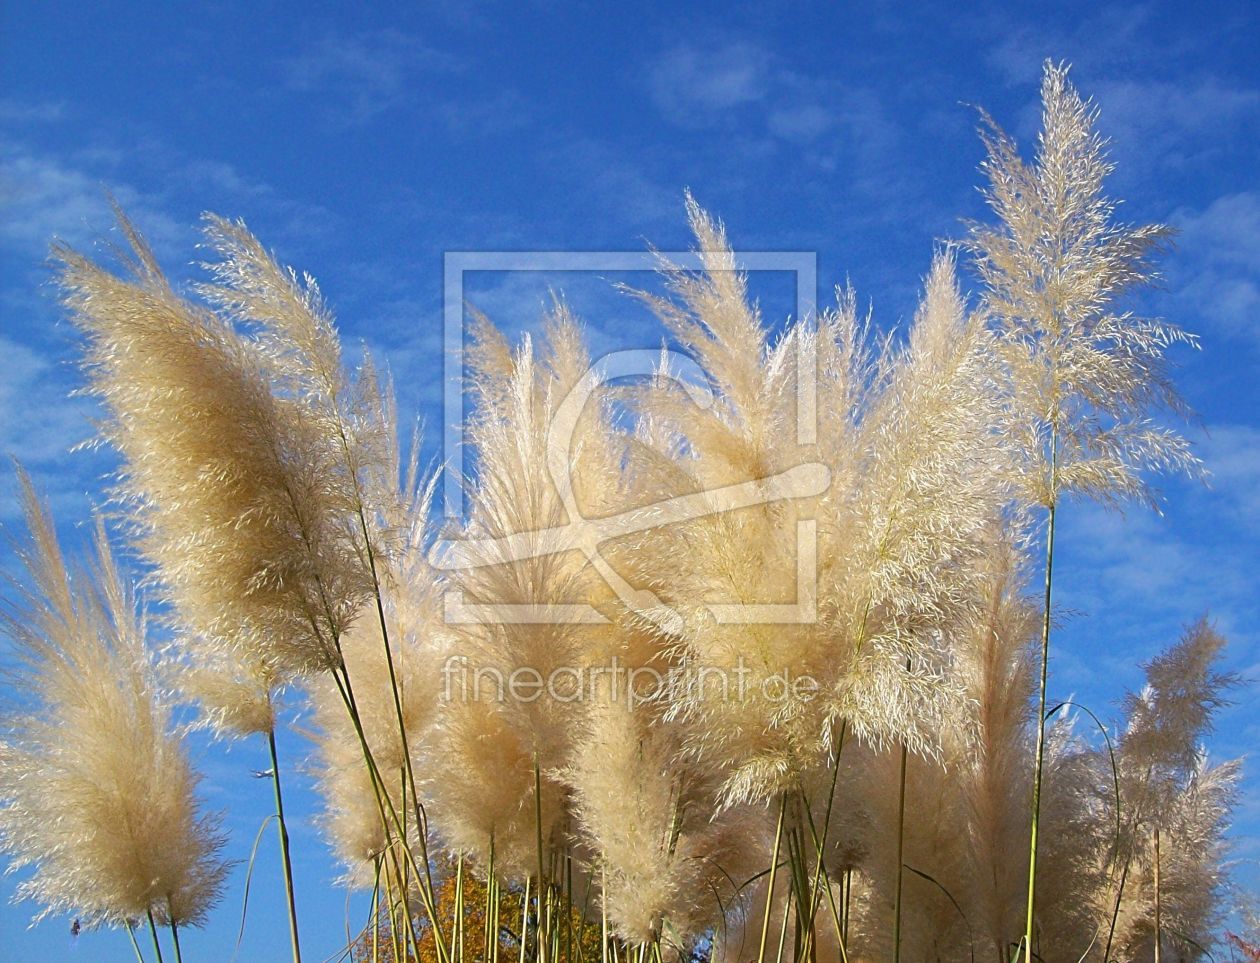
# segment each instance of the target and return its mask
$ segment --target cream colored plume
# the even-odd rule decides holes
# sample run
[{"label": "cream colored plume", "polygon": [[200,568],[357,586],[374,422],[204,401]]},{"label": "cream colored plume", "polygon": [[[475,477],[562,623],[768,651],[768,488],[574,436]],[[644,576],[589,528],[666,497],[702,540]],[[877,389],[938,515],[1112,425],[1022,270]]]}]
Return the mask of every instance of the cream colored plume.
[{"label": "cream colored plume", "polygon": [[2,627],[20,658],[16,671],[16,702],[4,707],[10,733],[0,753],[0,846],[10,859],[10,870],[29,873],[18,885],[18,896],[42,904],[41,915],[73,913],[86,925],[130,926],[152,913],[156,921],[200,926],[218,901],[228,867],[218,855],[223,843],[217,817],[204,814],[196,790],[198,778],[179,739],[145,639],[145,624],[111,554],[103,525],[97,521],[93,564],[67,568],[50,517],[23,474],[23,500],[32,539],[18,550],[27,573],[16,600],[4,610]]}]

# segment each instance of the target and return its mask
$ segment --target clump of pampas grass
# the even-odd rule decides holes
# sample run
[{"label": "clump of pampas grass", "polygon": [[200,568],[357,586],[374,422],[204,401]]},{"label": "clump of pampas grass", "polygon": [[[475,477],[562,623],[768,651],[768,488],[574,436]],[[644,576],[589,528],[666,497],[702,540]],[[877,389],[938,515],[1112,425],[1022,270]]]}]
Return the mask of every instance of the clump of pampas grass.
[{"label": "clump of pampas grass", "polygon": [[[996,224],[974,226],[966,243],[984,287],[967,295],[953,245],[937,248],[911,323],[880,335],[847,288],[832,309],[776,327],[762,316],[722,224],[687,196],[699,269],[662,262],[662,293],[637,292],[670,332],[657,363],[627,385],[617,357],[593,359],[576,314],[557,297],[539,335],[514,345],[480,315],[471,331],[466,514],[438,529],[415,451],[405,458],[389,381],[370,361],[347,366],[330,311],[313,279],[281,265],[240,222],[207,217],[210,283],[176,290],[127,219],[121,274],[57,247],[66,302],[83,337],[88,389],[105,408],[99,439],[122,455],[116,493],[170,629],[170,678],[216,736],[264,736],[270,745],[295,961],[301,956],[274,736],[283,719],[305,708],[324,833],[354,888],[372,891],[372,923],[349,953],[463,963],[469,951],[551,963],[578,958],[593,927],[603,960],[657,963],[698,954],[734,961],[1069,959],[1090,963],[1195,956],[1212,941],[1228,891],[1225,831],[1238,765],[1209,763],[1202,743],[1233,679],[1216,667],[1223,640],[1204,622],[1147,667],[1147,687],[1127,698],[1118,730],[1077,705],[1047,706],[1055,516],[1066,496],[1155,502],[1151,473],[1199,469],[1187,443],[1154,416],[1185,411],[1168,378],[1169,349],[1193,339],[1165,322],[1133,316],[1120,299],[1150,278],[1168,229],[1120,224],[1101,187],[1110,170],[1092,106],[1048,63],[1043,82],[1043,129],[1031,162],[989,121],[985,170]],[[48,717],[17,721],[0,755],[4,843],[18,867],[37,866],[24,892],[94,923],[199,922],[223,878],[213,825],[200,817],[136,618],[100,533],[97,565],[68,572],[28,489],[36,547],[25,555],[36,585],[7,619]],[[150,773],[119,793],[164,781],[163,846],[130,862],[118,825],[87,839],[101,806],[26,800],[32,786],[101,784],[124,748]],[[1044,585],[1028,588],[1046,519]],[[82,662],[100,670],[68,680],[45,667]],[[96,884],[106,871],[134,879],[121,889]],[[125,708],[87,719],[94,698]],[[70,845],[106,854],[70,865]]]},{"label": "clump of pampas grass", "polygon": [[18,887],[18,895],[43,905],[41,914],[74,913],[85,926],[133,927],[145,921],[177,927],[202,925],[220,897],[228,867],[219,854],[223,843],[216,816],[205,814],[196,791],[198,780],[172,722],[170,705],[145,640],[145,621],[117,567],[100,520],[94,532],[95,556],[91,563],[69,565],[63,558],[51,516],[22,474],[23,501],[31,539],[17,550],[27,574],[2,619],[3,631],[15,646],[19,660],[12,681],[24,700],[5,711],[9,733],[0,750],[0,842],[13,870],[31,870]]}]

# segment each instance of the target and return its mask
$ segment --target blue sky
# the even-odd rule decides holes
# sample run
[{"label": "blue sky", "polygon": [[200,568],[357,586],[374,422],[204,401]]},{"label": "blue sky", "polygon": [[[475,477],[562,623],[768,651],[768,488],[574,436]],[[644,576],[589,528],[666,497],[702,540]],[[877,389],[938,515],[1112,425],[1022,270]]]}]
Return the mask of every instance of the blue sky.
[{"label": "blue sky", "polygon": [[[736,248],[817,252],[820,300],[847,277],[884,326],[906,320],[936,240],[961,235],[960,217],[981,217],[974,104],[982,104],[1025,143],[1036,127],[1038,70],[1045,56],[1072,61],[1076,84],[1099,101],[1118,169],[1110,184],[1132,221],[1168,220],[1182,231],[1176,252],[1165,261],[1166,285],[1144,305],[1202,335],[1203,351],[1183,353],[1178,382],[1202,420],[1191,432],[1213,475],[1211,485],[1169,483],[1164,516],[1134,510],[1123,518],[1083,504],[1064,511],[1059,598],[1063,615],[1051,690],[1110,712],[1125,687],[1140,684],[1139,664],[1206,610],[1230,640],[1229,666],[1260,679],[1260,324],[1260,28],[1250,3],[971,5],[873,3],[823,7],[735,3],[590,14],[564,3],[383,5],[218,4],[5,4],[0,26],[0,450],[20,456],[51,495],[68,535],[100,499],[107,456],[68,450],[90,433],[91,404],[66,395],[75,385],[73,339],[56,306],[44,258],[53,235],[85,247],[110,236],[103,187],[119,197],[177,277],[190,274],[200,212],[240,216],[284,259],[319,277],[348,340],[365,342],[391,362],[403,402],[440,425],[442,255],[449,250],[613,250],[685,248],[684,187],[725,220]],[[598,277],[484,274],[469,283],[474,301],[515,332],[534,324],[548,284],[562,287],[591,324],[595,346],[652,347],[660,336]],[[317,960],[342,940],[347,901],[311,821],[314,801],[302,775],[293,776],[299,908],[310,955]],[[231,855],[244,859],[268,805],[263,746],[214,747],[195,740],[210,806],[230,809]],[[15,958],[131,960],[125,937],[104,932],[71,940],[65,919],[26,929],[32,906],[0,908],[0,942]],[[241,959],[283,959],[286,941],[270,840],[262,847]],[[236,937],[244,875],[239,867],[215,922],[185,941],[189,959],[227,959]],[[1241,879],[1260,881],[1260,776],[1253,766],[1245,782],[1235,831]],[[1222,717],[1211,751],[1215,759],[1244,754],[1260,737],[1254,683]],[[790,288],[771,278],[756,283],[768,318],[790,310]],[[0,517],[14,522],[13,479],[0,481]],[[301,761],[307,746],[288,736],[286,756]]]}]

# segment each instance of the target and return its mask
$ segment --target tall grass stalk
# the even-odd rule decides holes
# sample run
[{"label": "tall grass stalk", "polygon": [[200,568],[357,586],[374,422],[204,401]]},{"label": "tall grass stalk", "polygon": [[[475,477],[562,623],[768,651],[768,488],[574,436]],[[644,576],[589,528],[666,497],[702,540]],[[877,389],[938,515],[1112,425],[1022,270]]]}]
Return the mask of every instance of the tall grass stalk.
[{"label": "tall grass stalk", "polygon": [[1161,963],[1162,951],[1162,920],[1160,837],[1160,830],[1157,824],[1153,830],[1154,922],[1154,963]]},{"label": "tall grass stalk", "polygon": [[179,939],[179,934],[178,925],[173,919],[169,922],[176,959],[176,963],[182,963],[182,956],[181,945]]},{"label": "tall grass stalk", "polygon": [[772,850],[768,878],[766,900],[757,959],[758,963],[764,963],[769,934],[774,897],[774,892],[779,861],[780,850],[783,833],[787,799],[785,795],[781,795],[779,810]]},{"label": "tall grass stalk", "polygon": [[125,926],[129,939],[131,945],[139,963],[145,963],[141,950],[135,936],[134,927],[132,921],[126,921]]},{"label": "tall grass stalk", "polygon": [[271,775],[273,785],[286,900],[291,940],[291,947],[294,963],[300,963],[301,959],[298,930],[298,920],[295,899],[289,837],[284,810],[280,771],[274,727],[268,730],[267,739],[271,763]]},{"label": "tall grass stalk", "polygon": [[[414,871],[418,880],[427,877],[427,867],[423,874],[407,841],[406,826],[394,805],[367,738],[348,671],[343,658],[340,665],[333,674],[356,734],[370,778],[385,836],[390,862],[394,870],[393,881],[398,885],[404,909],[403,915],[406,935],[418,957],[420,950],[420,944],[408,905],[407,878],[409,871]],[[441,933],[441,927],[431,887],[420,885],[422,904],[428,916],[439,963],[448,963],[449,959]],[[393,834],[398,833],[399,846],[393,846]]]},{"label": "tall grass stalk", "polygon": [[[1036,740],[1034,762],[1026,917],[1022,946],[1025,960],[1032,960],[1035,912],[1036,878],[1045,751],[1047,690],[1052,609],[1053,569],[1057,507],[1057,499],[1052,499],[1047,507],[1046,546],[1044,573],[1044,589],[1040,643],[1040,670],[1036,721]],[[1050,463],[1051,491],[1056,490],[1055,474],[1057,466],[1058,439],[1056,430],[1052,430]]]},{"label": "tall grass stalk", "polygon": [[147,910],[146,915],[149,929],[153,944],[156,957],[157,963],[164,963],[164,959],[159,938],[158,931],[153,915],[152,910]]}]

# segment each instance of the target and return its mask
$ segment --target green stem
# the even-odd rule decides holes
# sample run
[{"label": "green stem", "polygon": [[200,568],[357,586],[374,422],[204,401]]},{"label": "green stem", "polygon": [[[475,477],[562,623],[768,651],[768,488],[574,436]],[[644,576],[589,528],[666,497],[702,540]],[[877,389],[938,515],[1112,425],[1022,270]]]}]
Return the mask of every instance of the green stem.
[{"label": "green stem", "polygon": [[1037,722],[1037,735],[1032,803],[1032,813],[1028,878],[1026,924],[1023,939],[1024,960],[1031,960],[1032,955],[1035,906],[1036,872],[1038,849],[1038,835],[1045,747],[1045,719],[1051,616],[1052,581],[1056,515],[1057,434],[1052,430],[1050,464],[1050,493],[1048,509],[1044,596],[1041,641],[1041,662]]},{"label": "green stem", "polygon": [[1160,864],[1160,832],[1157,825],[1153,830],[1154,842],[1154,916],[1155,930],[1154,963],[1161,963],[1162,945],[1161,869]]},{"label": "green stem", "polygon": [[267,731],[267,738],[272,767],[271,771],[273,784],[278,829],[291,938],[292,955],[294,963],[301,963],[297,918],[290,850],[290,844],[284,812],[280,773],[274,726]]},{"label": "green stem", "polygon": [[139,963],[145,963],[143,956],[135,936],[133,925],[129,919],[125,924],[129,939]]},{"label": "green stem", "polygon": [[[343,659],[339,670],[334,670],[333,676],[349,715],[357,737],[370,775],[392,862],[399,881],[403,880],[403,866],[409,862],[419,880],[421,871],[407,841],[406,831],[392,800],[368,742],[352,687],[348,670]],[[432,933],[439,963],[449,963],[445,945],[440,936],[437,911],[433,901],[431,888],[420,885],[421,901],[432,924]],[[407,935],[416,953],[419,954],[419,944],[409,909],[405,914]],[[391,843],[390,833],[398,831],[402,860]]]},{"label": "green stem", "polygon": [[[821,901],[820,886],[823,882],[825,873],[824,856],[825,843],[832,816],[835,793],[838,782],[839,763],[847,732],[847,720],[843,720],[834,757],[831,761],[832,769],[832,778],[822,828],[821,837],[817,832],[808,802],[802,795],[804,809],[815,847],[816,866],[811,890],[808,925],[811,939],[816,939],[815,920]],[[831,880],[826,879],[827,894],[835,923],[839,947],[843,963],[848,963],[847,952],[831,888]]]},{"label": "green stem", "polygon": [[781,799],[780,813],[778,817],[767,890],[765,910],[757,963],[764,963],[772,909],[775,882],[783,830],[786,805],[786,794]]},{"label": "green stem", "polygon": [[545,961],[548,947],[546,942],[549,936],[548,922],[544,920],[544,891],[549,892],[549,885],[545,873],[542,822],[541,775],[537,752],[534,753],[534,773],[536,836],[538,868],[538,883],[537,898],[538,902],[537,925],[537,956],[540,961]]},{"label": "green stem", "polygon": [[172,936],[177,963],[182,963],[182,954],[179,940],[178,927],[173,920],[169,923]]},{"label": "green stem", "polygon": [[156,925],[151,910],[146,913],[150,932],[152,939],[158,963],[163,963],[163,956],[161,948]]},{"label": "green stem", "polygon": [[607,913],[607,884],[606,863],[601,859],[601,948],[602,958],[601,963],[609,963],[609,931]]}]

